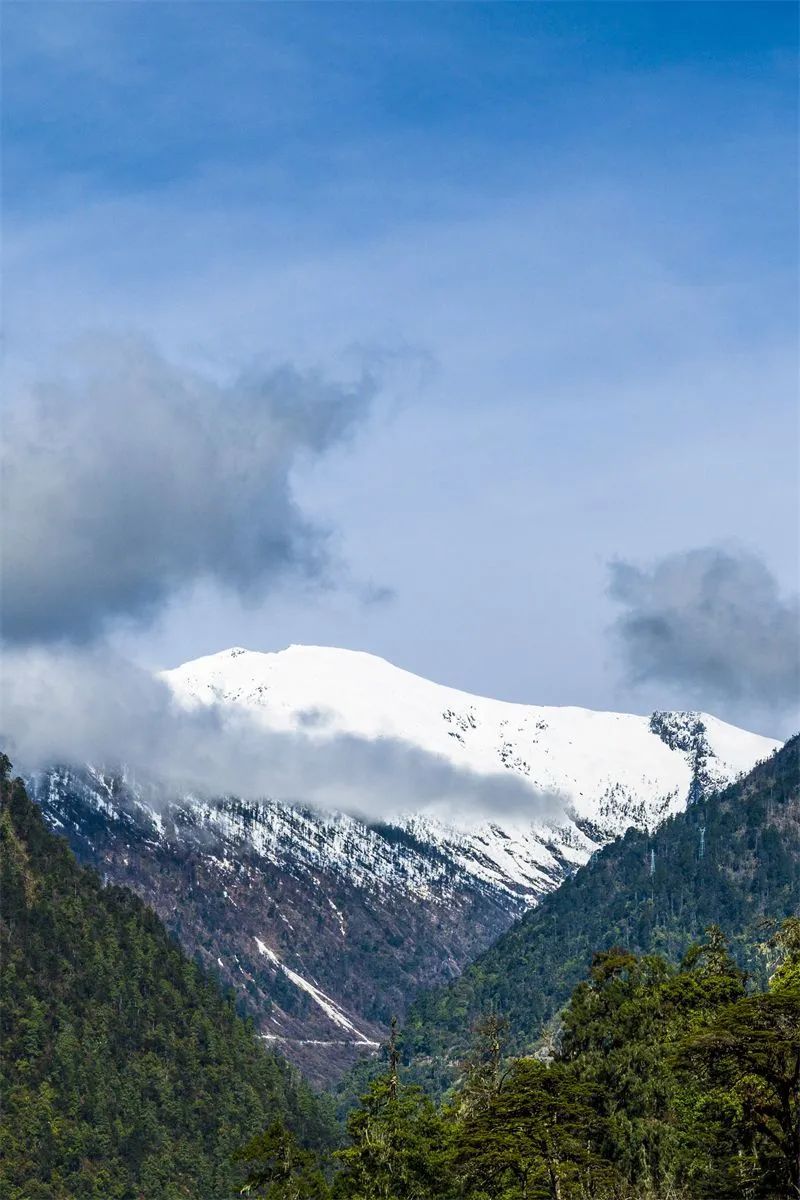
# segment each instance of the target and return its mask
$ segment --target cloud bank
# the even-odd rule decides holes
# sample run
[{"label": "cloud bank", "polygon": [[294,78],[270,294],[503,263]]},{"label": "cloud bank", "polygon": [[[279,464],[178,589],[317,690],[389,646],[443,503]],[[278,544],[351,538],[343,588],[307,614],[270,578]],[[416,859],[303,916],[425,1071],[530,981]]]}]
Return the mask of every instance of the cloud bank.
[{"label": "cloud bank", "polygon": [[[245,374],[227,384],[170,363],[148,343],[105,337],[88,343],[56,381],[15,397],[7,424],[3,486],[3,552],[2,627],[6,641],[0,711],[0,735],[18,770],[87,762],[114,772],[122,766],[166,797],[183,793],[277,799],[384,820],[409,809],[447,815],[548,817],[562,812],[559,798],[538,793],[510,775],[480,776],[399,741],[328,734],[314,715],[295,733],[267,731],[247,715],[213,706],[188,709],[177,702],[166,683],[110,651],[106,633],[119,620],[146,620],[189,584],[210,580],[246,598],[261,596],[291,573],[322,585],[331,575],[326,532],[307,519],[293,495],[292,471],[306,455],[320,455],[346,437],[367,412],[374,388],[368,380],[350,389],[290,368]],[[386,596],[375,587],[362,599],[379,604]]]},{"label": "cloud bank", "polygon": [[3,549],[2,628],[8,642],[91,641],[119,618],[147,619],[175,593],[197,582],[212,581],[245,597],[261,595],[288,574],[320,579],[328,566],[325,532],[307,519],[293,496],[292,470],[305,455],[319,455],[342,440],[366,414],[373,388],[368,380],[350,389],[290,368],[244,374],[227,384],[170,363],[148,344],[120,337],[88,341],[57,380],[17,396],[7,417],[2,492]]},{"label": "cloud bank", "polygon": [[122,764],[143,783],[154,785],[165,798],[189,792],[209,798],[232,794],[251,799],[269,798],[326,809],[350,812],[370,820],[386,820],[407,811],[426,812],[446,819],[556,819],[563,816],[563,801],[557,795],[536,791],[512,774],[479,775],[401,741],[325,734],[324,722],[311,721],[297,732],[268,731],[247,714],[220,705],[183,707],[164,681],[99,648],[21,648],[7,654],[3,676],[1,739],[17,770],[26,772],[56,764],[92,765],[116,772]]},{"label": "cloud bank", "polygon": [[797,597],[782,597],[776,581],[763,562],[753,554],[707,546],[667,556],[646,570],[623,560],[610,563],[610,595],[623,609],[613,628],[630,681],[637,684],[653,681],[677,684],[695,696],[713,700],[750,703],[777,712],[796,706],[800,697],[800,605]]}]

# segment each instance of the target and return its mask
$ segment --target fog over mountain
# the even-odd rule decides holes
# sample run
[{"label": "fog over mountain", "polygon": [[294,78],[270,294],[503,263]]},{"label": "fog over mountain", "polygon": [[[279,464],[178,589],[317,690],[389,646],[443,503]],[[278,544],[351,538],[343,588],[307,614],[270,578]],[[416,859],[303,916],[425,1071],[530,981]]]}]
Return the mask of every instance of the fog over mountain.
[{"label": "fog over mountain", "polygon": [[[98,679],[82,676],[85,654],[65,654],[54,677],[48,652],[35,688],[28,673],[17,693],[16,727],[26,729],[30,788],[51,826],[66,836],[80,858],[141,895],[200,960],[232,986],[257,1022],[258,1030],[318,1081],[331,1082],[358,1056],[373,1053],[391,1015],[401,1014],[420,987],[444,982],[604,845],[631,827],[650,831],[769,755],[777,743],[698,712],[655,712],[649,716],[510,703],[464,693],[413,675],[375,656],[333,648],[295,645],[273,655],[233,648],[151,677],[98,660]],[[113,758],[114,746],[126,747],[125,763]]]},{"label": "fog over mountain", "polygon": [[563,814],[564,801],[555,790],[533,789],[498,769],[481,772],[399,736],[376,738],[350,731],[327,732],[322,713],[315,718],[311,708],[293,728],[269,729],[249,711],[220,703],[184,706],[167,680],[102,652],[46,651],[7,653],[3,680],[2,711],[4,741],[21,769],[29,771],[58,764],[93,765],[115,772],[123,767],[156,795],[190,792],[210,798],[231,794],[246,798],[271,798],[384,819],[411,807],[420,811],[474,813],[476,819],[537,815],[546,820]]}]

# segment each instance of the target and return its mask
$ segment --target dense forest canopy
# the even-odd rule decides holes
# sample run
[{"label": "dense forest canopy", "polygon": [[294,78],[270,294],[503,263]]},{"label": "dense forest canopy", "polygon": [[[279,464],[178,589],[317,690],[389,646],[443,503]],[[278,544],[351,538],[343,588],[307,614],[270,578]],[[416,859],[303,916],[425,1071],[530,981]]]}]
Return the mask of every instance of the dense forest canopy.
[{"label": "dense forest canopy", "polygon": [[341,1129],[331,1117],[331,1104],[314,1095],[281,1060],[266,1052],[232,1003],[173,942],[155,915],[125,889],[103,886],[95,871],[79,867],[64,841],[50,832],[4,758],[0,826],[2,901],[3,1132],[0,1183],[9,1200],[224,1200],[240,1192],[275,1200],[793,1200],[800,1198],[800,860],[797,739],[733,786],[693,807],[651,837],[632,833],[606,849],[505,937],[456,984],[419,1000],[401,1039],[397,1029]]},{"label": "dense forest canopy", "polygon": [[763,947],[768,987],[751,990],[718,928],[712,926],[703,942],[691,947],[678,968],[659,955],[639,957],[620,949],[601,953],[565,1008],[558,1035],[536,1055],[508,1056],[506,1022],[492,1015],[478,1025],[458,1085],[439,1105],[401,1073],[399,1052],[393,1039],[386,1066],[349,1115],[347,1145],[333,1155],[332,1183],[325,1178],[325,1164],[300,1151],[290,1134],[276,1126],[245,1148],[253,1191],[270,1199],[361,1200],[787,1200],[800,1196],[800,918],[788,918]]},{"label": "dense forest canopy", "polygon": [[710,924],[719,925],[730,941],[734,957],[763,987],[766,982],[764,960],[758,948],[763,940],[762,922],[800,914],[800,737],[796,737],[734,784],[693,804],[651,834],[630,828],[623,838],[606,846],[469,966],[455,982],[421,995],[406,1017],[405,1042],[417,1065],[418,1078],[436,1094],[451,1084],[466,1049],[471,1025],[489,1010],[504,1014],[508,1021],[511,1047],[518,1052],[534,1047],[546,1027],[587,972],[594,953],[617,946],[637,954],[660,953],[676,964]]},{"label": "dense forest canopy", "polygon": [[233,1156],[244,1139],[280,1118],[303,1145],[318,1147],[331,1143],[335,1129],[327,1107],[284,1062],[266,1052],[228,998],[182,952],[153,913],[125,888],[103,887],[95,871],[79,867],[67,845],[48,830],[20,781],[8,779],[9,760],[3,758],[2,802],[0,806],[2,983],[1,1008],[3,1113],[0,1193],[9,1200],[173,1200],[186,1197],[220,1200],[236,1193],[244,1175]]}]

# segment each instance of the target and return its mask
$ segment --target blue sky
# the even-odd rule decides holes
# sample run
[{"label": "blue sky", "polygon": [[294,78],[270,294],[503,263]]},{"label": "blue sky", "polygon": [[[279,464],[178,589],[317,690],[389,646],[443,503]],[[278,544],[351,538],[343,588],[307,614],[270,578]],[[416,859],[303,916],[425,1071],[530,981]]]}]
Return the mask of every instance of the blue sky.
[{"label": "blue sky", "polygon": [[[150,621],[114,629],[115,642],[140,662],[167,665],[235,643],[268,650],[296,641],[365,648],[442,682],[512,699],[635,709],[721,702],[665,679],[630,683],[607,631],[618,611],[608,592],[608,562],[617,559],[642,565],[701,546],[743,547],[759,555],[786,593],[797,589],[797,215],[796,8],[790,4],[170,4],[6,3],[4,7],[4,191],[6,371],[13,388],[68,371],[76,339],[145,338],[173,363],[221,381],[255,363],[318,369],[331,379],[375,378],[372,414],[321,458],[298,455],[291,482],[302,511],[329,528],[338,570],[321,586],[284,580],[262,596],[230,594],[216,582],[190,579]],[[786,718],[734,697],[721,714],[779,733]]]}]

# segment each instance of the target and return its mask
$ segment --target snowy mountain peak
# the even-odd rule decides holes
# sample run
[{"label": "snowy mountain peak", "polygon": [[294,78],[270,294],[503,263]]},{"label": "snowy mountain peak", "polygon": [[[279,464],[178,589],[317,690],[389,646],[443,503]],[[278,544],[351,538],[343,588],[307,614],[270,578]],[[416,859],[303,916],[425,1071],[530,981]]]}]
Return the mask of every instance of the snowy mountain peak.
[{"label": "snowy mountain peak", "polygon": [[[302,730],[320,739],[345,734],[367,739],[393,738],[485,777],[511,771],[535,791],[561,794],[572,816],[610,837],[630,824],[652,824],[684,806],[698,780],[704,789],[725,783],[773,751],[779,743],[731,726],[705,713],[653,713],[651,717],[570,707],[535,706],[481,697],[429,681],[369,653],[328,647],[293,645],[280,652],[262,653],[237,647],[184,664],[162,675],[183,703],[242,707],[271,730]],[[408,796],[408,809],[414,810],[414,796]]]},{"label": "snowy mountain peak", "polygon": [[[367,653],[297,644],[275,654],[235,647],[162,674],[178,700],[188,706],[215,705],[223,720],[207,722],[209,730],[235,725],[242,712],[257,724],[246,740],[248,754],[260,755],[260,727],[264,729],[263,799],[164,794],[94,768],[49,770],[30,783],[50,823],[110,879],[136,888],[205,963],[234,988],[258,1022],[259,1033],[324,1083],[384,1037],[386,1021],[420,989],[450,978],[544,894],[555,888],[605,842],[630,825],[650,826],[767,756],[777,744],[697,712],[655,712],[651,716],[507,703],[440,686]],[[288,731],[295,761],[314,759],[326,781],[332,761],[352,773],[357,787],[378,794],[380,821],[311,806],[301,786],[294,790],[296,805],[281,799],[275,771],[283,740],[273,732]],[[463,810],[426,807],[418,787],[422,772],[401,770],[408,758],[447,767],[443,774],[471,784],[455,796]],[[510,816],[483,800],[496,794],[498,776],[531,797]],[[563,808],[543,808],[541,791],[562,796]],[[400,811],[386,811],[388,794],[398,799]],[[359,761],[378,768],[360,775]]]}]

